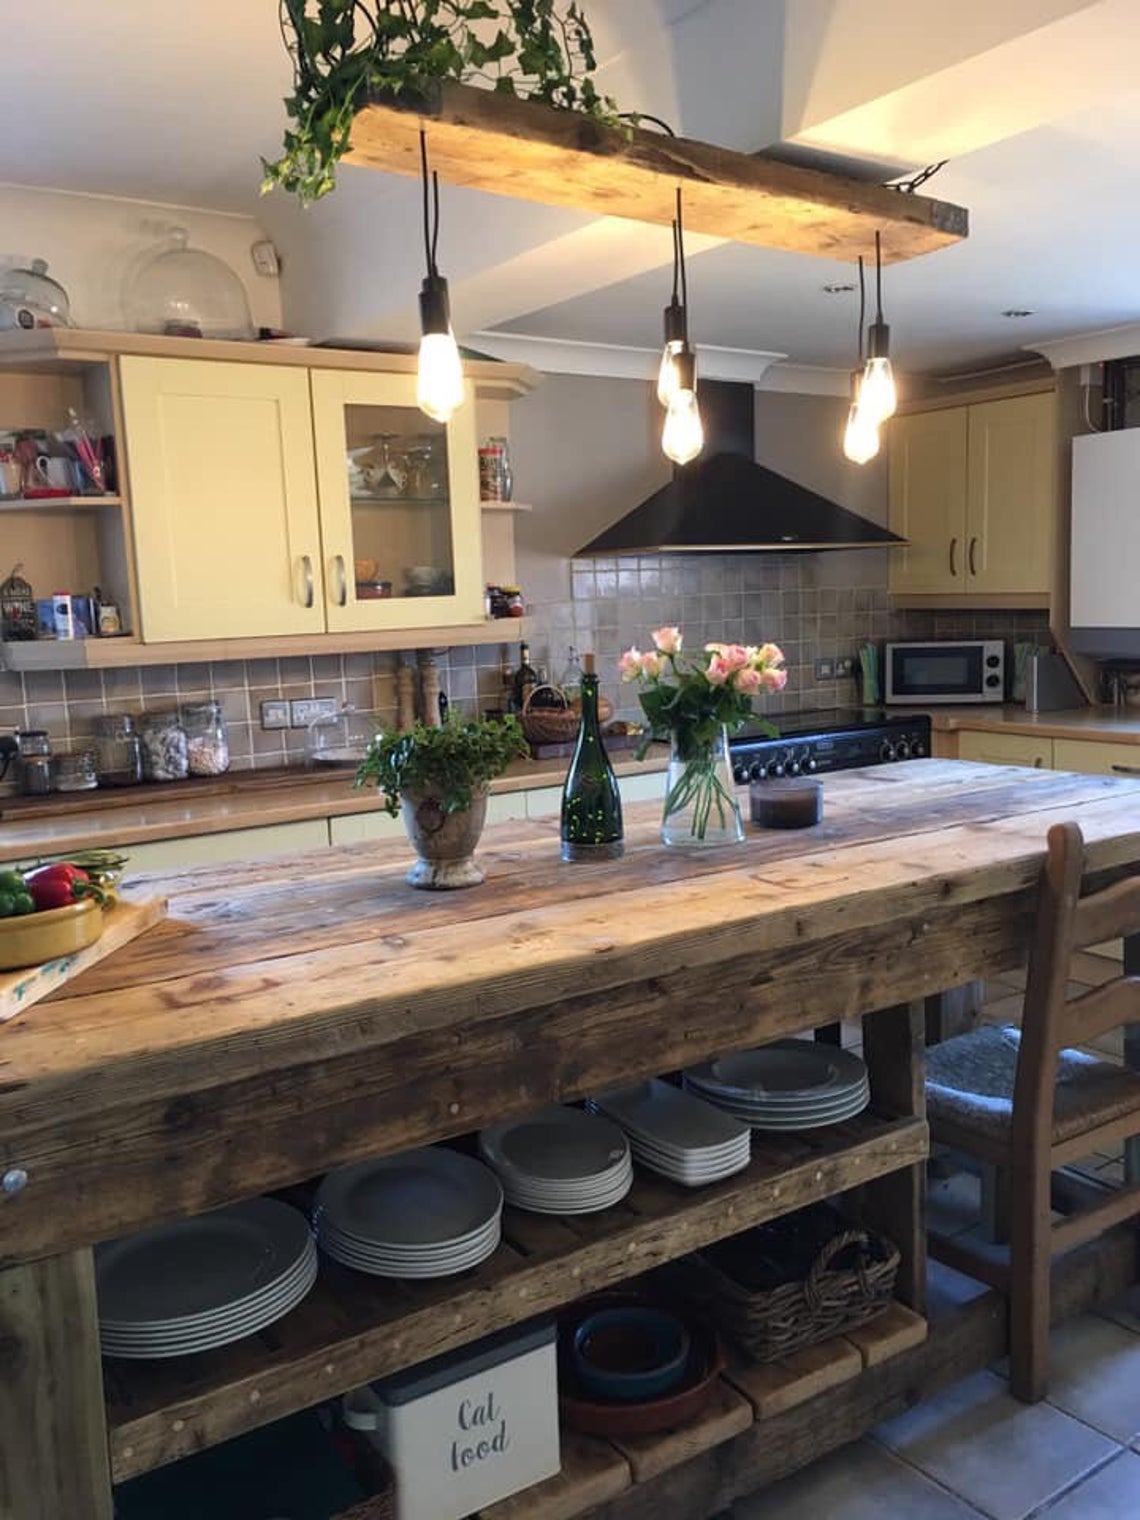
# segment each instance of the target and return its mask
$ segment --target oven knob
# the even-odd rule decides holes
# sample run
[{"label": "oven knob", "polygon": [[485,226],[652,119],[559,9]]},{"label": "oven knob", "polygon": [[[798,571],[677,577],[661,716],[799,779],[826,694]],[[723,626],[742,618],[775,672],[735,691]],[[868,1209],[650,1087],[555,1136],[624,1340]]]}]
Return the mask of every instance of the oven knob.
[{"label": "oven knob", "polygon": [[789,763],[788,770],[788,774],[792,776],[797,776],[801,774],[802,767],[801,763],[798,759],[794,759]]},{"label": "oven knob", "polygon": [[816,772],[818,768],[818,764],[814,756],[809,755],[804,766],[805,771],[810,774]]},{"label": "oven knob", "polygon": [[985,683],[986,687],[992,689],[997,687],[1001,684],[999,676],[995,674],[990,674],[985,677]]},{"label": "oven knob", "polygon": [[896,758],[899,760],[905,760],[910,758],[911,754],[911,747],[907,740],[903,737],[899,742],[896,748]]},{"label": "oven knob", "polygon": [[922,758],[925,754],[925,747],[920,739],[915,739],[911,745],[911,754],[913,758]]},{"label": "oven knob", "polygon": [[748,769],[742,764],[738,763],[733,766],[733,776],[734,780],[739,786],[747,783],[749,779],[749,774]]},{"label": "oven knob", "polygon": [[888,740],[884,740],[880,749],[880,759],[885,762],[895,761],[896,755],[894,744]]},{"label": "oven knob", "polygon": [[749,774],[751,780],[758,781],[767,779],[768,773],[768,769],[767,765],[761,762],[754,762],[751,767]]},{"label": "oven knob", "polygon": [[786,767],[782,762],[778,761],[771,767],[770,773],[773,777],[780,778],[786,774]]}]

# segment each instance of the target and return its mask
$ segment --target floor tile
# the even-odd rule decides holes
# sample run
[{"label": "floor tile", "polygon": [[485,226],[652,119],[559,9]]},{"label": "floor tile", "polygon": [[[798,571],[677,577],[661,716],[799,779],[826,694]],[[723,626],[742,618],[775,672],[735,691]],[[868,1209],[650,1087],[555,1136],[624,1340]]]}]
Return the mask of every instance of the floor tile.
[{"label": "floor tile", "polygon": [[885,1515],[907,1520],[978,1520],[978,1512],[872,1442],[865,1440],[831,1454],[789,1478],[734,1503],[733,1520],[836,1520],[882,1520]]},{"label": "floor tile", "polygon": [[1096,1312],[1100,1317],[1108,1319],[1140,1336],[1140,1285],[1134,1285],[1117,1299],[1100,1307]]},{"label": "floor tile", "polygon": [[1012,1398],[1003,1380],[986,1371],[968,1378],[876,1431],[877,1438],[901,1457],[965,1499],[992,1520],[1022,1520],[1108,1458],[1116,1448],[1115,1443],[1045,1402],[1029,1407]]},{"label": "floor tile", "polygon": [[928,1227],[937,1234],[952,1237],[979,1224],[981,1217],[981,1181],[977,1176],[959,1170],[948,1177],[928,1179],[927,1210]]},{"label": "floor tile", "polygon": [[1105,1318],[1088,1314],[1056,1328],[1050,1338],[1049,1403],[1125,1445],[1140,1436],[1140,1336]]},{"label": "floor tile", "polygon": [[1129,1520],[1140,1513],[1140,1456],[1126,1451],[1092,1475],[1041,1513],[1038,1520]]},{"label": "floor tile", "polygon": [[927,1279],[928,1318],[933,1319],[990,1291],[987,1285],[930,1258],[928,1262]]}]

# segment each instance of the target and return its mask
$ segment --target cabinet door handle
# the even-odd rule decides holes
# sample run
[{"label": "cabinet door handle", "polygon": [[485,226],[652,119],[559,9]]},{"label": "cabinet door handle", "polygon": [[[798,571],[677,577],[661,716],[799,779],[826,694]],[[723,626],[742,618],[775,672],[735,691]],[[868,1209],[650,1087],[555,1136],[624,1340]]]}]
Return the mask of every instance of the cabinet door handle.
[{"label": "cabinet door handle", "polygon": [[314,604],[315,586],[311,556],[306,554],[301,557],[303,584],[304,591],[303,596],[303,604],[306,609],[312,608]]},{"label": "cabinet door handle", "polygon": [[951,577],[956,577],[958,573],[957,568],[957,562],[956,558],[958,541],[957,537],[952,537],[950,541],[949,550],[949,568]]},{"label": "cabinet door handle", "polygon": [[347,606],[347,577],[345,556],[338,554],[333,558],[336,566],[338,593],[338,605],[342,607]]},{"label": "cabinet door handle", "polygon": [[1133,776],[1140,775],[1140,766],[1113,764],[1110,768],[1114,773]]},{"label": "cabinet door handle", "polygon": [[976,551],[978,539],[972,536],[969,542],[968,559],[969,574],[976,577]]}]

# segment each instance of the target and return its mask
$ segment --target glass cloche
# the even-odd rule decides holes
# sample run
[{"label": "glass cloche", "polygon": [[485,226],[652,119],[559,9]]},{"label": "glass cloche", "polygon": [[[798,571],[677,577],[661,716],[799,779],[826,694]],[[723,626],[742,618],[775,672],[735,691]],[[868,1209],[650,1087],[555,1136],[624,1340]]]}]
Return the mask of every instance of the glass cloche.
[{"label": "glass cloche", "polygon": [[47,274],[48,265],[45,260],[36,258],[28,267],[16,267],[0,271],[0,331],[16,328],[28,329],[71,325],[68,295],[64,288]]},{"label": "glass cloche", "polygon": [[236,273],[222,260],[204,250],[191,248],[186,229],[175,230],[167,244],[140,264],[124,293],[127,320],[136,331],[177,336],[249,340],[256,337],[245,288]]}]

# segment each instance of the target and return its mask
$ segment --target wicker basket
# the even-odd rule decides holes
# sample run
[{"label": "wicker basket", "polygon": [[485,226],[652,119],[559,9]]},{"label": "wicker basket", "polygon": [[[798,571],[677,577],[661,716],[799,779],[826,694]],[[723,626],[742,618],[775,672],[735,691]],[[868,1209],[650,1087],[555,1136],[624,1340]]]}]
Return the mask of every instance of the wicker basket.
[{"label": "wicker basket", "polygon": [[[749,1290],[704,1255],[690,1256],[683,1265],[689,1288],[718,1327],[758,1362],[771,1361],[866,1323],[884,1310],[891,1300],[900,1259],[899,1249],[886,1239],[862,1230],[847,1229],[836,1234],[821,1247],[805,1279],[764,1291]],[[855,1265],[836,1270],[832,1260],[850,1247],[859,1247]]]},{"label": "wicker basket", "polygon": [[[580,711],[561,686],[544,685],[534,687],[528,695],[520,715],[520,720],[527,740],[533,745],[571,743],[577,736],[580,724]],[[540,691],[555,693],[559,705],[546,707],[533,707],[534,696]],[[599,697],[599,720],[605,723],[613,716],[613,706],[605,697]]]}]

